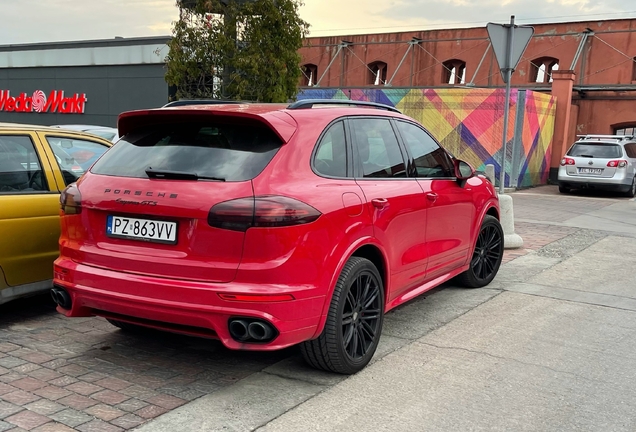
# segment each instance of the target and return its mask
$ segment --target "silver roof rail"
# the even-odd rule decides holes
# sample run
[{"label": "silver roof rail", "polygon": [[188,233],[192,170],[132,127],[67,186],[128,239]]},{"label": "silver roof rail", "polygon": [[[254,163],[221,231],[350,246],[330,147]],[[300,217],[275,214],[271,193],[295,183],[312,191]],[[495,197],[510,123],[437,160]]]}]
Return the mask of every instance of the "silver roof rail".
[{"label": "silver roof rail", "polygon": [[316,105],[324,105],[358,107],[365,107],[381,109],[397,113],[401,113],[397,108],[387,105],[379,103],[363,101],[328,99],[307,99],[295,102],[289,105],[288,109],[292,110],[297,109],[303,109],[312,108]]},{"label": "silver roof rail", "polygon": [[582,140],[591,139],[606,139],[625,140],[625,139],[629,140],[634,139],[634,135],[599,135],[590,134],[586,135],[577,135],[578,138]]}]

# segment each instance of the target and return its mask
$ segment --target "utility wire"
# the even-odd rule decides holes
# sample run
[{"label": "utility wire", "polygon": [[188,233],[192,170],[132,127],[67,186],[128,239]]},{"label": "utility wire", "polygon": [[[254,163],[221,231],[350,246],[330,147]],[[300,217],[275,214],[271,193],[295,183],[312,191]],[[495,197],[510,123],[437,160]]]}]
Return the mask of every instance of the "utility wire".
[{"label": "utility wire", "polygon": [[594,38],[599,41],[611,48],[623,56],[627,58],[627,60],[622,61],[612,66],[607,67],[594,72],[587,75],[583,78],[586,78],[622,65],[626,63],[631,61],[636,63],[636,57],[632,57],[599,37],[594,34]]}]

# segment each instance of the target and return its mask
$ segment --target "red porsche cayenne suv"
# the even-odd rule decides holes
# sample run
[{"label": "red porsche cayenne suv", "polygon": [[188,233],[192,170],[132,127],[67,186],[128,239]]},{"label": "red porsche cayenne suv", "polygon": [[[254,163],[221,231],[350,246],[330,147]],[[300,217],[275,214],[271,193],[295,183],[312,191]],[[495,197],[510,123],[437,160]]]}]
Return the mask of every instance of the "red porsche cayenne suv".
[{"label": "red porsche cayenne suv", "polygon": [[77,183],[69,186],[61,196],[61,254],[55,263],[53,296],[60,312],[69,317],[101,316],[126,331],[140,326],[218,339],[228,348],[246,350],[276,350],[300,343],[303,356],[314,367],[341,373],[354,373],[367,365],[377,348],[385,312],[452,278],[469,288],[488,285],[498,272],[503,253],[503,234],[499,221],[498,198],[491,183],[445,151],[420,124],[391,107],[372,103],[321,101],[300,101],[288,106],[275,104],[229,104],[174,107],[123,113],[117,123],[122,140],[101,158]]}]

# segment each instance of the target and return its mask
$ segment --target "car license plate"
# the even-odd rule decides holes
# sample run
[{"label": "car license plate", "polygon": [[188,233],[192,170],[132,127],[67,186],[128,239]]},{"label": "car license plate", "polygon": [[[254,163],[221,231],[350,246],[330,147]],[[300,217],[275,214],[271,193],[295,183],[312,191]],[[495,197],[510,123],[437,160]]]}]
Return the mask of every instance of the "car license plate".
[{"label": "car license plate", "polygon": [[146,241],[175,244],[177,237],[177,223],[173,222],[141,219],[115,216],[110,215],[107,219],[107,224],[106,231],[108,236],[115,237]]},{"label": "car license plate", "polygon": [[584,174],[595,174],[599,175],[603,173],[603,169],[591,168],[579,168],[579,173]]}]

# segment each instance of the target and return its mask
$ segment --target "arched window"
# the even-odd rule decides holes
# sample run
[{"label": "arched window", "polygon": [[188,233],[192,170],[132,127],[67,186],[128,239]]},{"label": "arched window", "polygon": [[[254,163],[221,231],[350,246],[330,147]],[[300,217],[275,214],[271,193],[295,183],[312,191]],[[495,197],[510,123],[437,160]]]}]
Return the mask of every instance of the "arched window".
[{"label": "arched window", "polygon": [[530,67],[529,80],[533,83],[548,83],[553,81],[552,76],[552,72],[559,69],[559,60],[555,58],[549,57],[543,57],[530,61]]},{"label": "arched window", "polygon": [[387,64],[381,61],[377,61],[368,65],[369,73],[368,83],[371,85],[378,86],[386,84],[387,76]]},{"label": "arched window", "polygon": [[315,85],[318,79],[317,75],[318,71],[317,65],[313,64],[306,64],[301,67],[303,74],[303,86],[311,87]]},{"label": "arched window", "polygon": [[442,83],[445,84],[455,85],[456,84],[465,84],[466,80],[466,64],[464,61],[457,59],[453,59],[443,62]]}]

